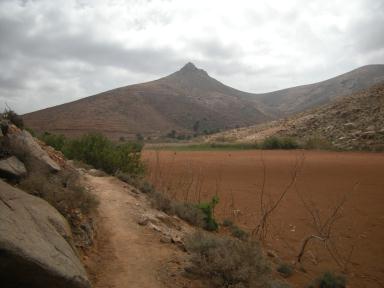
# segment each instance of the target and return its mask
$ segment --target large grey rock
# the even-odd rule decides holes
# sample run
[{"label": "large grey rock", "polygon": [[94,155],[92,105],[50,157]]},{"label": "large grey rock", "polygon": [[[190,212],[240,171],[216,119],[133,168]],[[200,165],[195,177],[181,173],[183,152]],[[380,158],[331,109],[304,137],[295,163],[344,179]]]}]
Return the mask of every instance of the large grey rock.
[{"label": "large grey rock", "polygon": [[14,178],[18,179],[23,177],[26,175],[27,171],[24,164],[20,161],[15,156],[11,156],[11,157],[1,160],[0,161],[0,176],[7,178]]},{"label": "large grey rock", "polygon": [[6,139],[8,144],[9,148],[13,154],[23,157],[31,157],[38,161],[38,162],[46,167],[52,171],[57,171],[61,170],[60,166],[53,160],[49,156],[46,151],[43,150],[28,131],[22,130],[18,130],[11,133],[7,133]]},{"label": "large grey rock", "polygon": [[90,287],[87,275],[71,243],[71,231],[67,222],[60,213],[47,202],[11,186],[0,180],[0,278],[1,287],[49,287],[62,288],[66,287],[81,288]]}]

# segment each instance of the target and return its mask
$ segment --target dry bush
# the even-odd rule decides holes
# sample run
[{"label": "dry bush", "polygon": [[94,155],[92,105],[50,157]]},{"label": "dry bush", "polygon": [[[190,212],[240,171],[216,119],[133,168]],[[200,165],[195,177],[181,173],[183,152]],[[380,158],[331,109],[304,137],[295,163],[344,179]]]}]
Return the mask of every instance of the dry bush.
[{"label": "dry bush", "polygon": [[152,205],[155,209],[160,210],[168,214],[173,214],[173,204],[171,200],[163,193],[155,191],[149,193],[150,199]]},{"label": "dry bush", "polygon": [[152,190],[147,194],[150,196],[150,200],[153,207],[166,213],[172,215],[176,215],[180,218],[193,225],[201,228],[205,227],[206,223],[205,218],[205,214],[196,205],[189,203],[182,203],[175,201],[170,200],[165,194],[157,191]]},{"label": "dry bush", "polygon": [[[335,224],[341,219],[343,215],[342,210],[351,192],[346,192],[338,201],[337,200],[332,208],[331,204],[328,214],[323,212],[315,203],[315,202],[310,199],[306,199],[303,194],[298,194],[301,201],[304,207],[310,216],[310,222],[312,229],[312,234],[308,235],[303,241],[297,257],[297,262],[301,263],[307,249],[311,242],[315,240],[323,243],[326,250],[335,262],[343,271],[347,271],[349,265],[351,261],[351,258],[355,248],[355,244],[352,245],[348,253],[341,253],[338,248],[337,238],[333,236],[336,234]],[[355,190],[359,183],[357,181],[354,185],[351,191]],[[345,247],[345,244],[341,245]]]},{"label": "dry bush", "polygon": [[304,153],[297,157],[291,171],[291,175],[289,180],[287,184],[283,190],[273,199],[270,192],[266,190],[267,174],[267,170],[265,162],[262,154],[261,154],[262,174],[262,183],[261,188],[259,192],[259,217],[257,220],[258,223],[252,232],[252,236],[256,238],[261,241],[265,241],[269,234],[269,229],[271,216],[277,211],[282,201],[283,201],[287,194],[295,184],[300,173],[302,169],[305,159]]},{"label": "dry bush", "polygon": [[173,203],[173,209],[175,214],[182,219],[191,224],[195,226],[203,228],[205,225],[205,219],[204,221],[205,216],[203,212],[198,208],[194,205],[190,203]]},{"label": "dry bush", "polygon": [[202,276],[208,280],[212,286],[217,287],[284,287],[282,286],[277,286],[279,282],[271,281],[270,268],[262,253],[261,249],[257,242],[250,242],[240,241],[236,239],[209,233],[198,232],[186,240],[186,247],[188,251],[192,253],[191,266],[187,270],[191,273]]},{"label": "dry bush", "polygon": [[79,248],[86,249],[93,244],[95,226],[92,215],[96,209],[98,202],[96,198],[80,184],[79,174],[74,170],[70,170],[64,169],[57,173],[53,174],[45,170],[37,165],[33,165],[35,169],[29,169],[29,171],[33,171],[28,177],[21,181],[20,186],[23,190],[41,198],[45,200],[58,210],[67,220],[71,227],[73,233],[75,245]]}]

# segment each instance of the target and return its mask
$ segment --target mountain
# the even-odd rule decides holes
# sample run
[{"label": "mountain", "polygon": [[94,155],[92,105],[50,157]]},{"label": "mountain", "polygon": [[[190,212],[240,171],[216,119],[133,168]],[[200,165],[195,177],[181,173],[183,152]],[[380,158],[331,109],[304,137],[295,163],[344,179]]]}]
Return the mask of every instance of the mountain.
[{"label": "mountain", "polygon": [[88,132],[101,132],[113,139],[126,138],[134,138],[138,133],[150,138],[163,136],[175,129],[177,135],[188,135],[253,125],[282,117],[327,103],[338,97],[360,91],[377,83],[384,82],[384,65],[373,65],[365,66],[331,79],[322,82],[261,94],[246,93],[227,86],[211,77],[204,70],[196,68],[192,63],[187,63],[184,67],[172,74],[154,81],[119,88],[61,105],[26,114],[23,118],[27,126],[38,132],[50,132],[59,133],[69,136],[76,136]]},{"label": "mountain", "polygon": [[335,147],[345,149],[354,149],[384,151],[384,83],[373,86],[366,90],[333,100],[332,102],[317,108],[303,112],[287,118],[245,128],[236,129],[209,136],[207,140],[212,141],[224,140],[226,141],[249,142],[260,141],[265,138],[271,136],[293,137],[303,144],[307,143],[311,148],[328,148]]},{"label": "mountain", "polygon": [[288,115],[324,104],[336,98],[360,91],[379,83],[384,82],[384,65],[368,65],[356,69],[341,75],[318,83],[300,86],[263,94],[256,95],[257,100],[266,106],[277,115]]},{"label": "mountain", "polygon": [[23,118],[27,126],[39,132],[47,131],[63,134],[69,136],[76,136],[86,132],[96,131],[101,132],[114,139],[122,137],[132,138],[138,133],[146,136],[157,137],[166,134],[175,129],[179,134],[191,134],[195,132],[211,131],[250,125],[271,119],[259,109],[258,104],[252,100],[252,94],[239,91],[227,86],[212,78],[203,70],[196,68],[192,63],[188,63],[180,70],[166,77],[150,82],[128,86],[112,90],[65,104],[27,114]]}]

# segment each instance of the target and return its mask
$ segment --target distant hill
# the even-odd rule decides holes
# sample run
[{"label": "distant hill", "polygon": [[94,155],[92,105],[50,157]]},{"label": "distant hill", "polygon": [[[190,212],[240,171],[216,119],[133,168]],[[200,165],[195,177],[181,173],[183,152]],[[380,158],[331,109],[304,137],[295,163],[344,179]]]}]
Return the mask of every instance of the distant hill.
[{"label": "distant hill", "polygon": [[336,99],[332,102],[315,109],[300,113],[285,119],[273,121],[267,123],[245,128],[235,129],[210,136],[207,141],[224,141],[247,142],[261,141],[263,139],[270,136],[284,136],[293,137],[303,143],[308,143],[314,146],[318,145],[322,146],[327,145],[344,149],[361,149],[384,151],[384,84],[379,84],[364,91],[360,92]]},{"label": "distant hill", "polygon": [[337,97],[348,95],[370,87],[376,84],[384,82],[384,65],[367,65],[330,79],[318,83],[300,86],[263,94],[260,94],[255,98],[273,111],[279,115],[288,115],[321,105],[329,102]]},{"label": "distant hill", "polygon": [[126,138],[134,138],[137,133],[147,137],[155,137],[163,136],[175,130],[177,135],[189,135],[247,126],[269,121],[324,104],[340,96],[359,91],[378,83],[384,82],[384,65],[371,65],[362,67],[337,77],[319,83],[291,88],[274,92],[262,94],[255,94],[243,92],[227,86],[211,77],[204,70],[196,68],[192,63],[188,63],[180,70],[166,77],[150,82],[122,87],[65,104],[30,113],[23,116],[26,125],[38,132],[48,132],[61,133],[68,136],[75,136],[88,132],[101,132],[113,139]]},{"label": "distant hill", "polygon": [[191,134],[195,132],[213,131],[219,129],[226,129],[258,123],[271,119],[258,108],[258,104],[251,99],[252,94],[242,92],[227,86],[212,78],[203,70],[196,68],[192,63],[188,63],[180,70],[168,76],[155,81],[123,87],[92,96],[73,102],[30,113],[23,116],[27,126],[39,132],[46,131],[75,136],[85,132],[96,131],[102,132],[112,138],[126,137],[131,138],[137,133],[147,136],[155,137],[169,133],[172,129],[180,133]]}]

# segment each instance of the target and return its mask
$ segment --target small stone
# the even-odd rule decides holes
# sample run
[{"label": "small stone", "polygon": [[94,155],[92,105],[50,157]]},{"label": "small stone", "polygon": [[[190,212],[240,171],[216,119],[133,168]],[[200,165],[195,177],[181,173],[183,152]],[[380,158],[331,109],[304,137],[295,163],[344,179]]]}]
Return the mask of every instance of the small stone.
[{"label": "small stone", "polygon": [[267,256],[273,258],[278,258],[278,256],[275,251],[271,250],[268,250],[267,252]]},{"label": "small stone", "polygon": [[137,223],[142,226],[144,226],[148,224],[149,220],[147,217],[141,217]]},{"label": "small stone", "polygon": [[171,237],[167,236],[168,235],[164,235],[160,238],[160,242],[162,243],[166,243],[167,244],[172,243],[172,241]]}]

